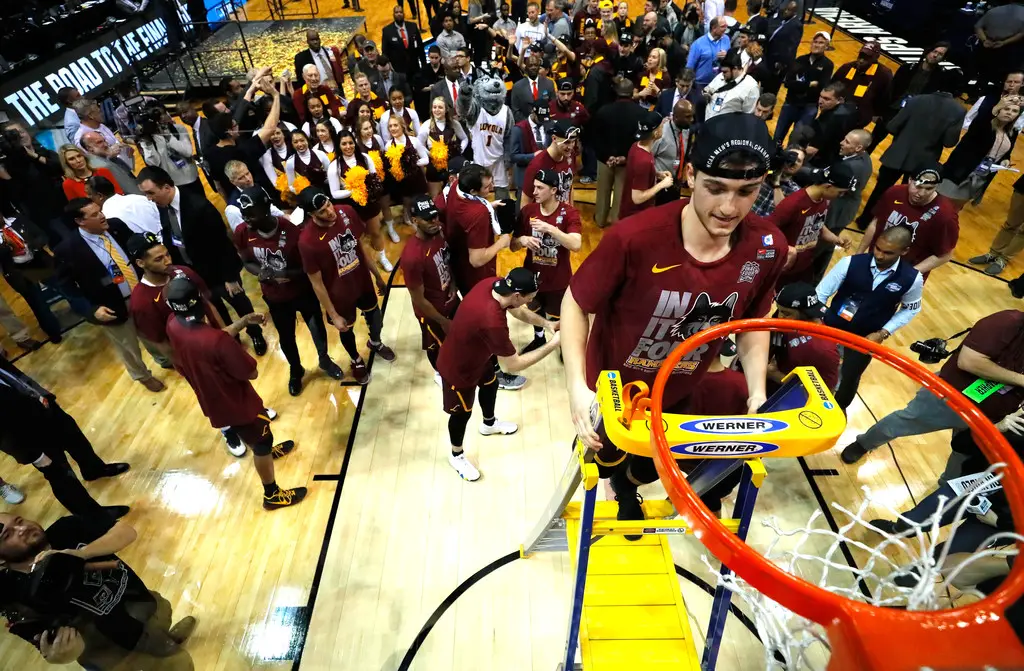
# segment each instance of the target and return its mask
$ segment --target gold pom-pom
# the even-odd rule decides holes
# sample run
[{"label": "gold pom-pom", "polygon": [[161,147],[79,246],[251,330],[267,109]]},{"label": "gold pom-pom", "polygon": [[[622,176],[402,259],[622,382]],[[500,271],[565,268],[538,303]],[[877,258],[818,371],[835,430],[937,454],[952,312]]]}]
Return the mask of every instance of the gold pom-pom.
[{"label": "gold pom-pom", "polygon": [[432,146],[429,151],[429,156],[432,166],[439,171],[443,171],[447,169],[449,154],[449,150],[447,145],[443,139],[433,140]]},{"label": "gold pom-pom", "polygon": [[351,168],[346,172],[345,179],[346,188],[350,191],[352,200],[361,206],[366,206],[368,199],[368,191],[366,181],[370,173],[366,168],[357,165]]},{"label": "gold pom-pom", "polygon": [[401,164],[401,160],[405,147],[394,144],[386,149],[385,155],[388,160],[389,166],[389,172],[396,181],[400,181],[404,180],[405,174]]}]

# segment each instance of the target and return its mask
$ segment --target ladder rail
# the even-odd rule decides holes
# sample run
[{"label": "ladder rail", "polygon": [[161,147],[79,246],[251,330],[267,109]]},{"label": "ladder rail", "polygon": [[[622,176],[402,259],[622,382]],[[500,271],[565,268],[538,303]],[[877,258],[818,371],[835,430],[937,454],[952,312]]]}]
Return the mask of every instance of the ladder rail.
[{"label": "ladder rail", "polygon": [[564,522],[562,514],[566,507],[571,501],[583,479],[582,463],[592,463],[593,455],[576,438],[574,442],[575,448],[565,468],[555,492],[542,514],[537,524],[528,536],[528,540],[521,548],[521,556],[527,558],[536,552],[546,550],[541,546],[549,532],[554,529],[561,529],[564,537]]},{"label": "ladder rail", "polygon": [[572,595],[572,607],[569,626],[563,658],[563,668],[572,670],[579,641],[580,626],[583,610],[583,605],[592,538],[597,489],[595,485],[585,490],[579,532],[577,558]]}]

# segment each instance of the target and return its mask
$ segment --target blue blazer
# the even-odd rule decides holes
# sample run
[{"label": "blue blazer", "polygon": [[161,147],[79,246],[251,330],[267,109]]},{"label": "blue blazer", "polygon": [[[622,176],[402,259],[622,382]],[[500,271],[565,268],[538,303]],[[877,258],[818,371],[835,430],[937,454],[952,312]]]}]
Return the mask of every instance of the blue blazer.
[{"label": "blue blazer", "polygon": [[[661,92],[657,103],[656,104],[655,110],[661,117],[666,117],[671,115],[676,89],[674,85],[672,87]],[[696,85],[694,85],[684,98],[693,104],[695,112],[695,120],[699,122],[703,117],[703,109],[705,102],[704,97],[696,89]]]}]

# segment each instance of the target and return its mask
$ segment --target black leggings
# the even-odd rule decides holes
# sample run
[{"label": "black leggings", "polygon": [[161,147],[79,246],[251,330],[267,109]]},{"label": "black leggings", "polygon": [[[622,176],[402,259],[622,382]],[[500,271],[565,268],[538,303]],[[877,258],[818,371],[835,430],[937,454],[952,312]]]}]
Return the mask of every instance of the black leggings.
[{"label": "black leggings", "polygon": [[292,369],[302,368],[296,340],[296,313],[300,314],[302,319],[307,325],[321,361],[329,357],[326,335],[326,329],[319,303],[314,293],[310,291],[290,301],[273,302],[264,298],[271,318],[278,332],[281,349]]},{"label": "black leggings", "polygon": [[[244,291],[238,293],[234,295],[230,295],[223,283],[211,285],[212,302],[225,325],[230,325],[233,321],[225,303],[230,304],[236,313],[240,317],[254,312],[254,306]],[[245,327],[245,331],[250,337],[263,334],[260,325],[251,324]]]},{"label": "black leggings", "polygon": [[[485,420],[495,419],[495,407],[498,388],[497,377],[487,384],[478,387],[477,398]],[[462,447],[466,429],[472,413],[472,411],[452,413],[449,417],[448,426],[451,445],[457,448]]]},{"label": "black leggings", "polygon": [[839,383],[834,395],[837,404],[844,410],[851,404],[857,393],[861,378],[872,359],[870,355],[848,348],[843,348],[840,372]]},{"label": "black leggings", "polygon": [[[380,344],[380,340],[382,325],[382,313],[379,307],[374,307],[373,309],[362,313],[367,324],[371,343]],[[352,360],[355,361],[360,358],[355,338],[355,332],[354,327],[346,331],[340,331],[339,336],[342,344]]]}]

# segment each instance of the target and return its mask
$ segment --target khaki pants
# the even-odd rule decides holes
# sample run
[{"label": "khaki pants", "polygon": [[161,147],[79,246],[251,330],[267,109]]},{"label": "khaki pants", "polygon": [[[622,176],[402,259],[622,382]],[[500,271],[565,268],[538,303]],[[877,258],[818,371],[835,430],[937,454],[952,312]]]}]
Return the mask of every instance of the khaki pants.
[{"label": "khaki pants", "polygon": [[[619,217],[619,211],[625,179],[625,165],[620,165],[612,167],[603,162],[598,161],[597,166],[597,176],[595,214],[595,223],[602,228],[617,221]],[[613,197],[613,203],[609,204]]]},{"label": "khaki pants", "polygon": [[[179,646],[174,654],[159,657],[139,651],[127,651],[117,646],[90,627],[84,627],[80,632],[86,641],[86,650],[78,661],[86,669],[98,671],[194,671],[195,667],[187,650]],[[145,639],[152,636],[166,640],[167,633],[172,625],[172,613],[170,603],[158,593],[150,591],[156,602],[156,610],[146,622],[146,629],[140,642],[140,646],[145,645]]]},{"label": "khaki pants", "polygon": [[101,330],[110,342],[133,380],[138,381],[150,378],[152,374],[142,358],[138,335],[133,321],[130,317],[124,323],[115,325],[101,325]]},{"label": "khaki pants", "polygon": [[1,294],[0,297],[0,324],[17,344],[26,341],[31,336],[28,327],[18,318],[14,314],[11,308]]},{"label": "khaki pants", "polygon": [[993,241],[989,253],[993,256],[998,257],[1007,262],[1015,257],[1024,247],[1024,195],[1013,191],[1011,200],[1006,219]]}]

